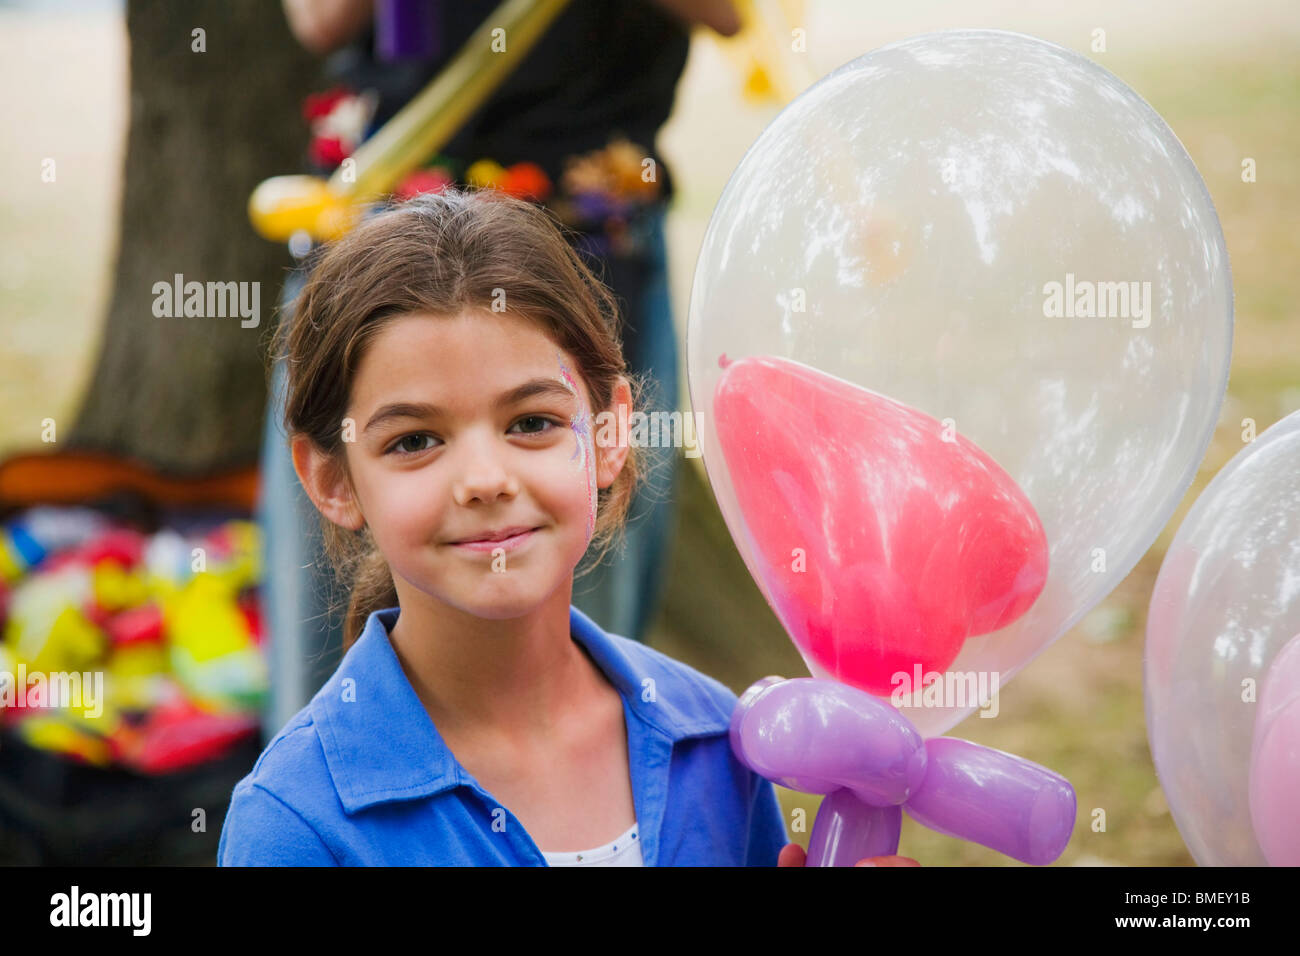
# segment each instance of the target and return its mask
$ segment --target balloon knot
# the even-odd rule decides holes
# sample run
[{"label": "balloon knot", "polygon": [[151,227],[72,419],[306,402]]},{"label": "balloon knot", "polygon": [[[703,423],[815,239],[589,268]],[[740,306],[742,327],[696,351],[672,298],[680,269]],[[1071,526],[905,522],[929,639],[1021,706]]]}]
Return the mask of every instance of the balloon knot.
[{"label": "balloon knot", "polygon": [[719,367],[725,369],[732,362],[726,356],[723,352],[720,356],[718,361]]}]

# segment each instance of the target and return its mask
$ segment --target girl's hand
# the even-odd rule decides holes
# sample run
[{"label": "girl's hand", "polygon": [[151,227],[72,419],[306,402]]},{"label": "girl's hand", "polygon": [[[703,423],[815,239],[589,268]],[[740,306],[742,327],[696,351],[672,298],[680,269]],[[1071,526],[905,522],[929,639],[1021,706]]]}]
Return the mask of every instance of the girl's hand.
[{"label": "girl's hand", "polygon": [[[916,860],[902,856],[892,855],[865,858],[857,862],[854,866],[881,866],[916,867],[920,865]],[[777,866],[797,866],[801,867],[805,865],[806,853],[799,844],[791,843],[783,847],[779,854]]]},{"label": "girl's hand", "polygon": [[374,18],[373,0],[281,0],[290,30],[301,45],[309,51],[318,55],[324,55],[344,45],[363,29]]},{"label": "girl's hand", "polygon": [[655,0],[658,5],[685,22],[689,26],[698,23],[704,24],[723,36],[731,37],[739,31],[742,25],[739,15],[730,0]]}]

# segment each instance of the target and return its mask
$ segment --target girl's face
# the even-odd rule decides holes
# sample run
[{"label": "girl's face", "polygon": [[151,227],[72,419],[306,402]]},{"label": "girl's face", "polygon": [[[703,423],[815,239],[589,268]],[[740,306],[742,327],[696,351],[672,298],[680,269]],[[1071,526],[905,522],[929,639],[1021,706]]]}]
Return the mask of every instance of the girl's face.
[{"label": "girl's face", "polygon": [[[337,524],[356,529],[367,523],[402,592],[409,587],[474,616],[498,620],[523,616],[568,583],[593,534],[597,489],[611,486],[626,458],[627,448],[597,448],[591,403],[575,361],[532,323],[517,316],[483,310],[451,318],[414,314],[390,320],[372,341],[356,373],[344,428],[346,454],[356,498],[343,485],[319,496],[318,506]],[[613,404],[630,403],[626,382],[620,382]]]}]

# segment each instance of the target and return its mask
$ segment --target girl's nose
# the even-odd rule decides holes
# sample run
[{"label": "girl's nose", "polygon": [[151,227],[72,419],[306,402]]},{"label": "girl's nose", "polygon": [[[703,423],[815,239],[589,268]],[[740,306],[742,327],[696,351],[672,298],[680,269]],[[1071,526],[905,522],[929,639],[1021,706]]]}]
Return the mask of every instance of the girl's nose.
[{"label": "girl's nose", "polygon": [[453,482],[453,498],[459,506],[466,506],[476,500],[485,503],[492,503],[504,497],[511,498],[519,493],[519,483],[512,470],[506,467],[501,449],[487,447],[489,443],[474,443],[472,447],[465,447],[464,461],[460,469],[458,478]]}]

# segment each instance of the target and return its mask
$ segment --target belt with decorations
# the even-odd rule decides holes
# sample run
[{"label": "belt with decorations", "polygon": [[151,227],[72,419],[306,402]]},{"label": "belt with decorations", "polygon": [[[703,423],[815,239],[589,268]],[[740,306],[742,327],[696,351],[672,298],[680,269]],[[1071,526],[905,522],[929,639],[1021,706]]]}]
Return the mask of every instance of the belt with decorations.
[{"label": "belt with decorations", "polygon": [[[642,146],[616,136],[603,148],[567,157],[558,187],[538,164],[524,161],[504,167],[488,156],[466,161],[438,155],[423,168],[413,171],[392,191],[395,199],[404,200],[425,192],[436,192],[453,185],[495,189],[548,207],[567,228],[579,234],[573,240],[582,251],[601,257],[637,256],[646,250],[651,213],[661,209],[661,191],[655,164]],[[365,136],[379,99],[373,90],[357,92],[341,85],[324,92],[310,95],[304,102],[303,114],[311,129],[310,160],[322,173],[330,173],[352,154]]]}]

